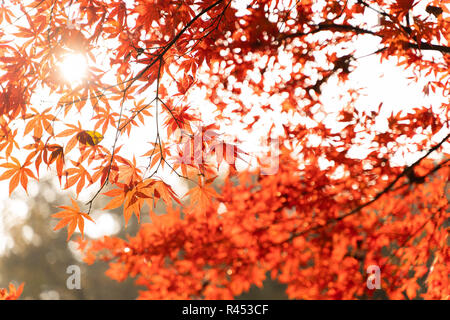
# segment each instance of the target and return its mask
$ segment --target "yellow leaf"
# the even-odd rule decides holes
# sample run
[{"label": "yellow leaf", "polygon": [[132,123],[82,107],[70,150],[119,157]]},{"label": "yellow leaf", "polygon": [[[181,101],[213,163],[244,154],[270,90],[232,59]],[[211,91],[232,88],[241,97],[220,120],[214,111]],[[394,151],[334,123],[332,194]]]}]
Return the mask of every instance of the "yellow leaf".
[{"label": "yellow leaf", "polygon": [[77,136],[77,140],[81,143],[87,145],[94,146],[101,142],[104,138],[102,134],[98,132],[89,130],[85,130],[80,132]]}]

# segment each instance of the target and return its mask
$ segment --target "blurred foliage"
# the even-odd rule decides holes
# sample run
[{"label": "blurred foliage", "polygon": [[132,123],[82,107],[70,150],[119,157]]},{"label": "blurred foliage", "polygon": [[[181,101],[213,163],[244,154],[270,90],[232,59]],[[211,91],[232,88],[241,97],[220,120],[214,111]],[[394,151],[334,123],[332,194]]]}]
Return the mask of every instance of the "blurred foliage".
[{"label": "blurred foliage", "polygon": [[[104,274],[108,267],[106,263],[98,262],[90,266],[81,261],[76,250],[77,245],[74,241],[66,242],[67,230],[52,231],[57,221],[50,216],[57,211],[56,205],[60,205],[62,199],[67,200],[67,196],[58,191],[56,184],[48,180],[42,180],[36,187],[34,194],[22,195],[15,193],[11,199],[7,199],[3,204],[4,208],[0,218],[6,232],[0,237],[0,241],[8,241],[12,245],[3,252],[0,252],[0,287],[6,287],[11,280],[17,284],[24,282],[25,286],[21,299],[135,299],[138,295],[139,287],[135,286],[133,279],[128,279],[120,283],[110,279]],[[286,299],[285,286],[271,280],[268,275],[263,288],[254,287],[236,299]],[[135,235],[140,226],[135,219],[131,219],[126,228],[119,208],[111,213],[120,224],[120,230],[117,236],[124,238],[128,235]],[[66,281],[71,274],[66,273],[67,267],[71,265],[78,265],[81,270],[81,289],[75,289],[71,290],[66,287]],[[164,208],[156,207],[157,212],[163,213]],[[144,216],[141,222],[148,222],[149,218]],[[14,215],[15,211],[22,211],[19,215]],[[101,208],[102,204],[100,200],[97,206]]]},{"label": "blurred foliage", "polygon": [[[120,284],[103,275],[107,268],[106,263],[97,263],[90,267],[78,259],[75,249],[77,245],[73,242],[66,243],[66,230],[56,232],[52,230],[56,221],[49,216],[56,211],[56,203],[61,203],[62,193],[58,193],[50,181],[41,181],[39,185],[39,192],[33,197],[15,199],[15,201],[25,201],[28,207],[28,213],[25,219],[20,219],[8,228],[7,215],[14,211],[14,207],[4,210],[1,218],[8,229],[7,234],[14,242],[13,246],[0,257],[0,287],[5,287],[10,279],[18,283],[25,282],[24,291],[21,298],[26,299],[134,299],[137,295],[137,288],[131,279]],[[67,279],[71,274],[66,273],[67,267],[71,265],[78,265],[81,270],[81,289],[69,290],[66,286]],[[134,234],[138,228],[137,223],[133,221],[126,229],[122,228],[118,236],[124,236],[128,234]]]}]

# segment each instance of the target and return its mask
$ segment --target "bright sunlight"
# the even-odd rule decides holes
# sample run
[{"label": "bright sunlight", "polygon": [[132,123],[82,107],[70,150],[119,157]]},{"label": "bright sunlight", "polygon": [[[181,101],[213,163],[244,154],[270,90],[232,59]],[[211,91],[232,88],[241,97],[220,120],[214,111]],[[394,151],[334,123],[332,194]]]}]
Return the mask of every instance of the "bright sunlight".
[{"label": "bright sunlight", "polygon": [[87,69],[87,62],[85,57],[81,54],[67,54],[60,65],[60,69],[63,76],[66,80],[72,84],[76,84],[80,82],[86,75]]}]

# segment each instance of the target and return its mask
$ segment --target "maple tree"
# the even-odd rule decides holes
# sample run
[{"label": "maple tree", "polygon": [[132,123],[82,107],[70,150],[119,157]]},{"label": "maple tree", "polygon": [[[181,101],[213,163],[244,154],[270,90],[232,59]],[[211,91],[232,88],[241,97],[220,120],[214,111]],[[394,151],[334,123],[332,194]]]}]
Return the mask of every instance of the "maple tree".
[{"label": "maple tree", "polygon": [[[260,286],[268,274],[286,285],[289,298],[314,299],[350,299],[370,296],[373,292],[366,287],[367,267],[374,264],[382,269],[382,287],[389,298],[449,299],[448,275],[450,258],[448,245],[449,111],[448,97],[450,86],[449,10],[447,1],[381,0],[312,1],[150,0],[44,0],[0,1],[0,167],[4,168],[0,179],[8,181],[10,194],[20,185],[26,190],[30,179],[38,180],[43,171],[55,173],[63,189],[73,190],[77,199],[86,192],[90,197],[87,201],[75,200],[53,216],[60,219],[55,230],[67,226],[69,239],[78,227],[81,234],[98,197],[109,198],[105,210],[122,207],[125,221],[148,210],[152,223],[143,223],[138,234],[125,240],[113,236],[93,241],[77,240],[88,264],[100,259],[111,262],[107,275],[118,281],[134,276],[143,288],[140,299],[234,298],[254,285]],[[382,62],[394,60],[399,68],[412,71],[411,83],[423,83],[423,94],[444,98],[438,106],[421,106],[385,115],[383,104],[358,108],[359,89],[345,86],[354,71],[369,56],[376,56]],[[239,143],[239,136],[261,126],[264,134],[276,141],[280,152],[266,151],[253,158]],[[73,54],[81,55],[87,64],[86,74],[77,81],[68,81],[56,67]],[[328,106],[324,98],[327,83],[334,79],[345,89],[341,105]],[[191,186],[186,195],[179,195],[163,176],[165,170]],[[373,41],[375,50],[367,55],[358,55],[359,39]],[[133,150],[128,147],[142,138],[148,142],[146,150]],[[160,199],[167,213],[158,216],[153,208]],[[378,24],[365,23],[369,13],[376,14]],[[203,105],[192,103],[193,94],[203,95]],[[354,148],[365,148],[360,158],[352,156]],[[323,121],[327,115],[334,119],[335,129]],[[151,138],[143,137],[141,128],[151,128]],[[395,163],[400,154],[409,161],[401,165]],[[380,121],[387,124],[383,131],[377,125]],[[233,139],[226,141],[223,131]],[[256,169],[248,164],[257,161]]]}]

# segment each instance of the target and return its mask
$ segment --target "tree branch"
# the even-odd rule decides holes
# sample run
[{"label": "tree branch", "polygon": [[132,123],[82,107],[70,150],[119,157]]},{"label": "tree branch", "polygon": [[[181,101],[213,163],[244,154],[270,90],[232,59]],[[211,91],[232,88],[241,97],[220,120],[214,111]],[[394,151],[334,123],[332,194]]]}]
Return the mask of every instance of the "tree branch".
[{"label": "tree branch", "polygon": [[362,204],[353,209],[347,213],[343,215],[333,219],[328,220],[325,224],[315,226],[299,232],[294,233],[287,239],[281,242],[282,243],[289,242],[296,237],[301,236],[312,231],[318,230],[323,228],[333,223],[338,222],[361,211],[363,209],[367,207],[375,202],[379,199],[385,194],[389,192],[401,178],[405,176],[415,168],[421,161],[429,156],[433,152],[438,149],[450,138],[450,133],[440,141],[440,142],[433,147],[428,150],[427,153],[410,165],[405,167],[401,173],[382,190],[376,194],[376,195],[373,199]]},{"label": "tree branch", "polygon": [[[297,32],[289,34],[284,34],[279,37],[279,40],[282,40],[305,36],[318,33],[324,31],[346,32],[350,32],[358,34],[366,34],[375,36],[383,38],[381,35],[373,31],[356,26],[346,24],[324,23],[319,24],[310,26],[311,31],[307,32]],[[408,42],[406,42],[408,48],[412,48],[422,50],[431,50],[438,51],[444,54],[450,54],[450,47],[442,45],[430,44],[431,43],[422,42],[419,44]]]}]

